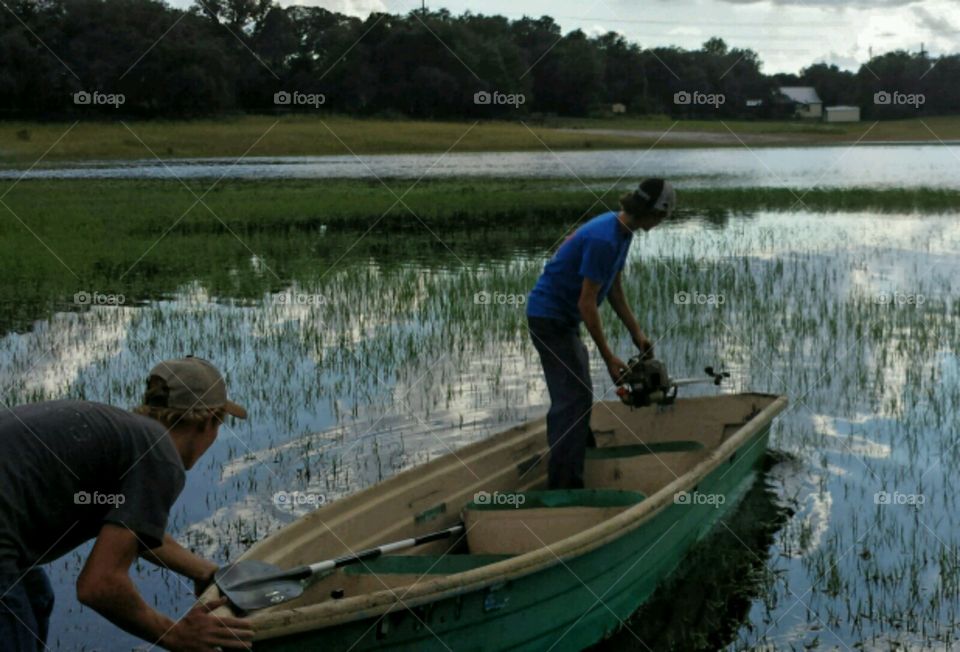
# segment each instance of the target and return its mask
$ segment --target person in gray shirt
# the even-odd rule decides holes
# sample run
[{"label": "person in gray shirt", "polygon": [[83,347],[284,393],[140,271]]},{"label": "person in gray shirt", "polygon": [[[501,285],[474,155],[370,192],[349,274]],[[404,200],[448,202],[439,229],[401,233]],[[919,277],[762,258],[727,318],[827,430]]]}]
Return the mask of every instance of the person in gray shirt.
[{"label": "person in gray shirt", "polygon": [[139,556],[193,580],[197,596],[210,583],[217,566],[180,546],[165,530],[170,509],[184,486],[185,474],[210,447],[226,414],[245,419],[246,410],[228,400],[224,378],[212,364],[197,357],[163,361],[150,371],[142,404],[131,412],[95,402],[71,400],[50,401],[0,410],[0,652],[45,649],[53,598],[50,583],[40,565],[51,562],[91,538],[96,540],[76,583],[78,599],[124,630],[165,649],[186,651],[249,648],[253,633],[249,620],[212,615],[212,610],[225,604],[225,600],[196,605],[183,617],[175,621],[147,605],[129,576],[129,569]]}]

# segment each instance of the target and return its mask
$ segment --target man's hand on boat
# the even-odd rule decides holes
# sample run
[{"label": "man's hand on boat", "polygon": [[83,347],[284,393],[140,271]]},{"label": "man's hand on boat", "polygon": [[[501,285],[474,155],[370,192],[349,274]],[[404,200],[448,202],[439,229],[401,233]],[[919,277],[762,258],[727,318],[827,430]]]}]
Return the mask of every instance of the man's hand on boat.
[{"label": "man's hand on boat", "polygon": [[77,582],[77,593],[79,601],[130,633],[165,649],[180,652],[211,652],[217,649],[249,649],[254,632],[252,624],[246,619],[214,615],[211,611],[227,604],[224,598],[205,604],[197,604],[183,617],[176,621],[150,607],[140,594],[129,575],[130,566],[141,556],[150,561],[195,581],[202,581],[212,573],[213,564],[180,546],[170,536],[165,536],[161,546],[145,550],[142,540],[128,528],[109,523],[102,527]]},{"label": "man's hand on boat", "polygon": [[228,603],[225,597],[208,603],[198,603],[186,614],[162,640],[162,645],[167,649],[178,652],[208,652],[224,649],[250,649],[254,632],[247,620],[233,617],[213,615],[212,611]]}]

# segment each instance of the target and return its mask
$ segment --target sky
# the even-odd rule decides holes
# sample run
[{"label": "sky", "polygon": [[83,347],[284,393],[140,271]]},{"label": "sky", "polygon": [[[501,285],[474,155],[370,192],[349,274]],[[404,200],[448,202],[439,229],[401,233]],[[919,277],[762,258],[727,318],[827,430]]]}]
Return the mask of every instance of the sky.
[{"label": "sky", "polygon": [[[824,62],[855,71],[870,58],[871,47],[874,54],[899,49],[917,52],[922,46],[933,55],[960,52],[960,2],[954,0],[486,0],[482,2],[458,0],[427,0],[428,9],[446,8],[455,15],[467,11],[511,17],[551,15],[566,32],[579,28],[592,35],[614,30],[644,47],[677,45],[692,50],[712,36],[720,36],[732,47],[750,47],[760,55],[765,73],[796,72],[813,63]],[[419,7],[421,0],[280,0],[281,5],[304,4],[364,17],[374,10],[402,14]],[[192,0],[167,0],[175,6],[188,7]]]}]

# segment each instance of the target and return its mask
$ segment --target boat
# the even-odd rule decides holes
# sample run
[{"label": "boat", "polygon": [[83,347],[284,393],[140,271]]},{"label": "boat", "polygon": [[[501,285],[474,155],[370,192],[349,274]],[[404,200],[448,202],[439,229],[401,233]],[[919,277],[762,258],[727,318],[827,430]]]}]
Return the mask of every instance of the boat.
[{"label": "boat", "polygon": [[[224,606],[217,613],[247,616],[256,628],[254,650],[395,651],[581,650],[616,632],[683,560],[685,554],[748,491],[760,471],[772,421],[787,405],[786,397],[756,392],[676,399],[673,405],[632,408],[617,401],[596,402],[590,420],[596,444],[587,450],[584,490],[546,491],[546,421],[541,418],[504,431],[312,511],[252,546],[240,559],[261,561],[286,569],[463,524],[466,534],[335,569],[312,581],[297,599],[246,614]],[[205,600],[220,597],[215,585],[204,594]]]}]

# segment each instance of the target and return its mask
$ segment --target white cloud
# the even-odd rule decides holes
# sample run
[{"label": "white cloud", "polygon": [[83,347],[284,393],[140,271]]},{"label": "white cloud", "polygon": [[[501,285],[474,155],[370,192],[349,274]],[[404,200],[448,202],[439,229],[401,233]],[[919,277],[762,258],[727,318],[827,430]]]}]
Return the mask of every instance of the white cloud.
[{"label": "white cloud", "polygon": [[[565,33],[579,28],[591,36],[615,30],[643,47],[674,46],[690,49],[699,47],[709,36],[719,36],[732,45],[757,51],[766,73],[795,72],[813,63],[825,61],[853,71],[868,60],[871,47],[874,54],[900,49],[917,51],[923,42],[933,54],[957,52],[956,32],[960,29],[960,11],[955,0],[673,0],[638,4],[635,0],[605,0],[592,8],[577,0],[486,0],[479,4],[473,0],[427,0],[428,10],[446,9],[456,16],[466,11],[491,15],[500,14],[516,20],[522,16],[552,15]],[[420,0],[279,0],[284,6],[303,4],[363,17],[376,10],[403,15],[420,7]],[[189,5],[193,0],[167,0],[179,6]]]},{"label": "white cloud", "polygon": [[597,37],[602,36],[611,31],[616,31],[607,26],[596,24],[580,27],[588,37]]},{"label": "white cloud", "polygon": [[813,6],[838,9],[857,8],[863,8],[896,7],[917,4],[924,0],[720,0],[724,2],[742,5],[768,3],[783,6],[811,7]]},{"label": "white cloud", "polygon": [[370,14],[374,12],[389,12],[390,10],[382,0],[279,0],[282,6],[298,5],[319,7],[334,12],[365,18]]}]

